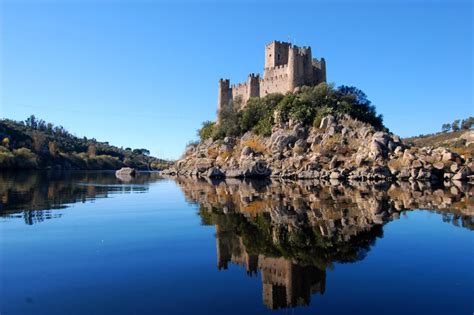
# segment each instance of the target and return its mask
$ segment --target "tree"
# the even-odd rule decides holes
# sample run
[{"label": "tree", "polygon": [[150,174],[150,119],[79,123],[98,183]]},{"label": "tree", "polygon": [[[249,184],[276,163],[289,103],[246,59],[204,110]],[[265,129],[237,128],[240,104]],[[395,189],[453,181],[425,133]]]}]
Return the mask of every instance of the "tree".
[{"label": "tree", "polygon": [[472,117],[465,118],[467,119],[462,120],[461,125],[461,129],[466,129],[464,130],[471,129],[474,125],[474,117],[470,116]]},{"label": "tree", "polygon": [[32,115],[25,120],[25,124],[30,127],[35,128],[37,127],[37,120],[35,116],[33,115]]},{"label": "tree", "polygon": [[451,125],[450,123],[446,123],[442,125],[442,132],[449,132],[450,128],[451,130]]},{"label": "tree", "polygon": [[202,141],[212,137],[214,130],[215,123],[210,121],[206,121],[202,123],[202,127],[198,130],[198,135]]},{"label": "tree", "polygon": [[451,126],[452,130],[453,131],[459,131],[460,129],[460,120],[458,119],[454,121],[453,122]]}]

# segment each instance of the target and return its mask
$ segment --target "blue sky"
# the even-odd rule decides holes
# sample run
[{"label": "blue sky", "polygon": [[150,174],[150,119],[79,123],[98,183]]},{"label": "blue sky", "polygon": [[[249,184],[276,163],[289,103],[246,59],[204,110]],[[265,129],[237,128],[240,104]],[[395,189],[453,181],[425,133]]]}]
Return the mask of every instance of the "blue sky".
[{"label": "blue sky", "polygon": [[471,1],[389,1],[298,2],[292,1],[167,2],[157,1],[19,1],[3,0],[0,5],[1,82],[0,117],[23,120],[31,114],[65,127],[76,135],[91,137],[119,146],[149,148],[154,155],[169,158],[178,158],[187,142],[196,138],[196,131],[202,121],[215,119],[218,78],[225,77],[235,83],[244,80],[249,72],[263,72],[264,45],[273,40],[292,40],[296,45],[311,45],[314,57],[326,57],[328,81],[337,84],[353,85],[365,91],[392,132],[405,136],[438,131],[442,123],[474,115],[473,94],[473,5]]}]

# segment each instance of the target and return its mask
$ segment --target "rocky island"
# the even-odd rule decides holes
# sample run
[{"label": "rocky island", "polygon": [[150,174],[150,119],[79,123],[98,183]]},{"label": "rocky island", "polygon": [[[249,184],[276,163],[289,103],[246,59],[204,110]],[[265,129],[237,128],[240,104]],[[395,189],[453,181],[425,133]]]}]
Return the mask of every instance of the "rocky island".
[{"label": "rocky island", "polygon": [[336,88],[326,82],[326,61],[312,58],[310,47],[299,48],[288,43],[272,42],[266,48],[264,77],[251,73],[247,82],[229,87],[229,80],[219,80],[218,113],[216,122],[205,122],[199,131],[200,141],[188,145],[183,155],[172,167],[165,170],[163,174],[214,178],[218,177],[241,178],[269,177],[334,181],[348,180],[357,181],[385,181],[400,180],[465,182],[474,180],[473,173],[474,131],[468,129],[463,135],[462,152],[458,153],[442,146],[431,146],[421,147],[405,141],[391,132],[384,126],[381,115],[377,115],[373,106],[362,91],[354,87],[342,86]]}]

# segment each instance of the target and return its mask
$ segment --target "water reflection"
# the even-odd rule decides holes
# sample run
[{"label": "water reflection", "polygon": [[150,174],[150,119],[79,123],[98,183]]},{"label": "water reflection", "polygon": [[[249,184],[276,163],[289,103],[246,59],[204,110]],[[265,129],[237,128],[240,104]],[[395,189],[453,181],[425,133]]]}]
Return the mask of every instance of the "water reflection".
[{"label": "water reflection", "polygon": [[314,182],[273,182],[269,181],[249,182],[234,181],[210,182],[179,178],[178,182],[189,202],[197,203],[203,224],[216,226],[217,269],[227,269],[230,263],[243,266],[249,276],[261,271],[263,286],[263,302],[270,310],[310,304],[311,294],[324,294],[327,269],[332,267],[335,262],[354,262],[364,258],[377,239],[383,236],[383,225],[400,217],[406,211],[417,209],[427,209],[441,213],[444,221],[472,230],[474,228],[472,191],[469,186],[452,189],[429,189],[415,184],[368,186],[321,186]]},{"label": "water reflection", "polygon": [[[383,225],[402,216],[409,210],[424,209],[440,213],[444,221],[461,228],[472,230],[474,226],[474,213],[473,190],[471,186],[430,187],[420,183],[365,185],[323,185],[314,181],[289,182],[269,181],[246,181],[232,180],[209,182],[186,178],[176,178],[176,182],[189,202],[196,204],[201,221],[204,225],[215,226],[217,266],[218,270],[225,270],[232,264],[241,266],[250,277],[260,274],[262,284],[262,301],[270,310],[309,305],[313,296],[326,293],[326,273],[337,263],[351,263],[364,259],[379,238],[383,237]],[[141,173],[134,179],[117,179],[113,172],[69,172],[63,173],[31,172],[14,174],[0,174],[0,216],[4,218],[22,218],[27,225],[67,215],[67,211],[55,211],[77,202],[85,202],[119,193],[142,193],[148,191],[151,184],[162,179],[157,173]],[[142,259],[147,262],[157,255],[162,257],[163,249],[157,250],[153,247],[141,254],[130,255],[128,249],[137,254],[136,244],[156,244],[160,230],[149,226],[145,234],[139,234],[144,222],[138,220],[133,230],[125,220],[127,234],[110,234],[118,240],[107,249],[112,255],[117,248],[118,261],[126,263],[121,253],[138,260],[138,264],[130,263],[125,270],[148,268],[139,264]],[[85,250],[75,256],[76,260],[87,259],[85,265],[92,274],[99,275],[103,273],[101,256],[95,260],[88,256],[89,251]],[[188,249],[172,261],[190,261],[190,271],[195,269]],[[152,270],[168,270],[172,273],[175,266],[162,262],[158,269],[153,263]],[[173,226],[168,216],[157,216],[164,219],[155,221]],[[92,242],[83,244],[81,239],[72,248],[87,248]],[[160,273],[148,272],[143,279],[155,276],[158,284]],[[74,284],[74,271],[66,274]],[[133,275],[119,272],[113,276],[127,275],[133,279]],[[89,225],[81,233],[90,234]],[[62,253],[65,249],[59,246],[58,253]],[[182,230],[176,229],[178,235],[182,236]],[[114,265],[112,258],[106,265]],[[152,208],[149,213],[160,213]],[[158,290],[154,285],[149,290]],[[109,289],[117,288],[114,283]],[[232,284],[224,283],[223,288]],[[181,221],[186,216],[178,216]],[[136,281],[141,288],[143,283]],[[112,272],[106,276],[112,278]]]},{"label": "water reflection", "polygon": [[124,181],[115,177],[113,172],[72,172],[0,172],[0,217],[7,218],[23,218],[25,223],[29,225],[53,218],[59,218],[62,214],[51,210],[65,208],[69,204],[89,201],[99,198],[107,198],[110,194],[121,193],[137,193],[146,192],[150,183],[162,178],[156,173],[140,173],[135,179]]}]

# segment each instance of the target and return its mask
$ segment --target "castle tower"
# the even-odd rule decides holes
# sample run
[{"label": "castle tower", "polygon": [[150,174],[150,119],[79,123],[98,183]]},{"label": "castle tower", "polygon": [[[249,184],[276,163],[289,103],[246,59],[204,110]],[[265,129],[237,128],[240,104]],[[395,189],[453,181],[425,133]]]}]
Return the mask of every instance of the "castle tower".
[{"label": "castle tower", "polygon": [[304,76],[304,84],[309,85],[313,84],[314,80],[313,71],[312,60],[312,56],[311,47],[305,47],[301,49],[301,51],[303,55],[303,60]]},{"label": "castle tower", "polygon": [[288,54],[291,43],[280,42],[276,40],[265,46],[265,69],[269,68],[273,68],[276,66],[283,65],[288,63]]},{"label": "castle tower", "polygon": [[260,95],[260,77],[258,74],[256,75],[252,73],[252,74],[249,75],[247,80],[248,94],[248,98],[253,97],[259,97]]},{"label": "castle tower", "polygon": [[[218,113],[226,106],[227,106],[232,98],[232,90],[230,87],[230,80],[226,79],[220,79],[219,81],[218,94]],[[218,116],[219,118],[219,113]]]},{"label": "castle tower", "polygon": [[321,58],[320,63],[320,71],[321,75],[318,82],[316,83],[326,82],[326,63],[324,58]]},{"label": "castle tower", "polygon": [[298,54],[297,49],[296,47],[291,47],[289,48],[288,59],[288,83],[287,81],[288,87],[288,91],[292,92],[295,88],[297,85],[297,63],[296,59]]}]

